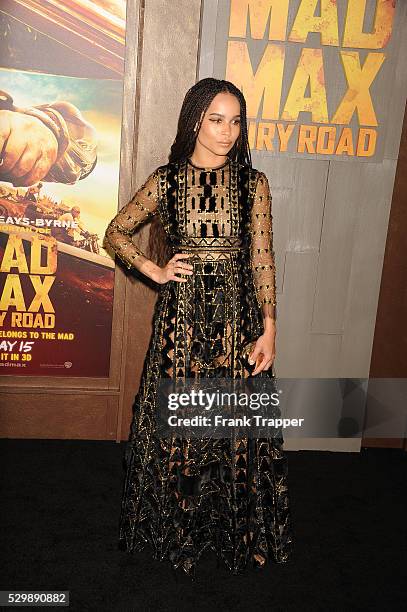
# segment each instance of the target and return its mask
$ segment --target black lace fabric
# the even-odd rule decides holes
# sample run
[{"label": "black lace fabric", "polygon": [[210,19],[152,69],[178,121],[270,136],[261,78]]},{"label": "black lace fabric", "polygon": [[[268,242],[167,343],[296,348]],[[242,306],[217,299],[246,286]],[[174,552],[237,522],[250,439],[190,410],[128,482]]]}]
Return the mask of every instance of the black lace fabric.
[{"label": "black lace fabric", "polygon": [[[133,404],[133,417],[125,455],[126,469],[120,517],[119,543],[128,552],[140,550],[149,545],[156,559],[168,560],[174,569],[181,568],[193,578],[199,559],[205,550],[212,550],[234,574],[244,571],[249,564],[261,569],[270,559],[282,564],[291,557],[292,539],[287,476],[287,459],[284,453],[282,433],[273,438],[232,437],[228,438],[158,437],[156,433],[157,387],[160,379],[178,380],[209,378],[249,378],[254,369],[244,354],[244,348],[264,332],[264,317],[275,317],[276,295],[271,193],[266,174],[230,160],[218,168],[197,168],[188,159],[158,167],[132,198],[111,221],[106,231],[106,241],[128,268],[141,269],[147,258],[131,238],[142,223],[158,213],[174,253],[190,253],[189,263],[193,263],[193,275],[183,275],[187,282],[170,281],[160,286],[153,316],[153,330],[145,360],[139,389]],[[276,390],[275,376],[271,368],[256,375],[266,384],[268,394]]]}]

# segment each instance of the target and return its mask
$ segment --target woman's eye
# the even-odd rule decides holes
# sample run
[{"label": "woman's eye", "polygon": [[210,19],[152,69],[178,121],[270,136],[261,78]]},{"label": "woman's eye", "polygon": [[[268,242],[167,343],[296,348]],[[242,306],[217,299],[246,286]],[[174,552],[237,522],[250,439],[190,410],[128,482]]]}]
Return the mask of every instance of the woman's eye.
[{"label": "woman's eye", "polygon": [[[220,123],[222,122],[222,119],[218,118],[219,119],[210,119],[211,122]],[[240,125],[241,121],[240,118],[239,120],[235,120],[232,122],[236,125]]]}]

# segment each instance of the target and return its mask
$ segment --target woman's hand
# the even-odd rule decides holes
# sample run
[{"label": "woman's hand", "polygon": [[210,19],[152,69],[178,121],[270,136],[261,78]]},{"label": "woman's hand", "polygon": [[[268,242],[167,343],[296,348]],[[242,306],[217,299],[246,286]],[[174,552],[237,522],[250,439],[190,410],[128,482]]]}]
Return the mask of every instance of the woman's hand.
[{"label": "woman's hand", "polygon": [[159,267],[159,269],[155,276],[154,280],[160,284],[164,284],[171,280],[174,280],[178,282],[185,282],[188,280],[186,279],[175,275],[178,274],[193,274],[193,266],[187,263],[179,260],[188,257],[192,254],[184,253],[176,253],[163,268]]},{"label": "woman's hand", "polygon": [[253,376],[264,370],[268,370],[271,366],[275,358],[275,330],[265,331],[257,340],[255,346],[252,352],[249,356],[249,362],[252,366],[257,360],[260,357],[259,361],[252,373]]}]

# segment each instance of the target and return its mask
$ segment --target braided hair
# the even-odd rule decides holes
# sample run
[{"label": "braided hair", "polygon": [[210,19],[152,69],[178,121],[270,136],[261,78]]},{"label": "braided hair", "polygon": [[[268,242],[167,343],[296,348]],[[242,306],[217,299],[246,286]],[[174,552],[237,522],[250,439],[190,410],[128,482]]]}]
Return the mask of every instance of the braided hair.
[{"label": "braided hair", "polygon": [[[229,93],[233,95],[239,100],[241,116],[241,127],[240,134],[234,145],[228,154],[229,158],[240,163],[252,166],[248,136],[246,102],[242,93],[234,84],[229,81],[209,77],[199,81],[188,90],[184,99],[179,117],[177,134],[169,155],[169,162],[176,162],[191,156],[194,150],[197,137],[205,114],[215,96],[220,93]],[[196,131],[193,129],[197,126]]]},{"label": "braided hair", "polygon": [[[228,153],[229,159],[248,166],[252,168],[252,163],[248,135],[246,103],[243,93],[230,81],[208,77],[200,80],[187,91],[182,105],[178,122],[177,133],[168,157],[170,163],[181,161],[191,156],[194,150],[197,137],[205,114],[215,96],[220,93],[230,93],[238,99],[240,104],[240,134],[232,148]],[[159,266],[165,265],[173,255],[172,251],[168,243],[166,233],[157,215],[151,223],[148,246],[150,259],[154,259]]]}]

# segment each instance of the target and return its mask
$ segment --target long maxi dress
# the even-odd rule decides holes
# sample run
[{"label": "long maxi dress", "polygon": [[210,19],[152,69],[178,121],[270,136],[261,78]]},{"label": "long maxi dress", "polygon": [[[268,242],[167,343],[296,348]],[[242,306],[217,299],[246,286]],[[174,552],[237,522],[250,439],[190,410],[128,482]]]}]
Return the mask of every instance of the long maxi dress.
[{"label": "long maxi dress", "polygon": [[[180,568],[194,578],[198,561],[204,550],[213,550],[233,574],[241,573],[249,564],[261,569],[269,559],[281,564],[291,558],[292,535],[287,477],[287,459],[284,453],[282,436],[271,438],[255,438],[185,439],[174,435],[162,438],[156,435],[157,387],[159,379],[214,377],[247,378],[254,369],[243,355],[243,348],[264,333],[263,316],[274,312],[276,297],[271,198],[268,180],[264,173],[230,159],[216,168],[198,168],[188,158],[157,167],[133,197],[111,221],[106,231],[106,241],[128,268],[139,268],[147,258],[130,237],[143,222],[158,214],[173,252],[191,253],[190,257],[183,260],[193,264],[193,275],[183,275],[187,282],[170,281],[160,286],[153,314],[153,331],[145,359],[139,389],[133,404],[133,417],[125,454],[126,468],[119,525],[119,547],[129,552],[141,550],[148,544],[156,559],[169,561],[174,569]],[[275,376],[271,368],[256,375],[275,383]]]}]

